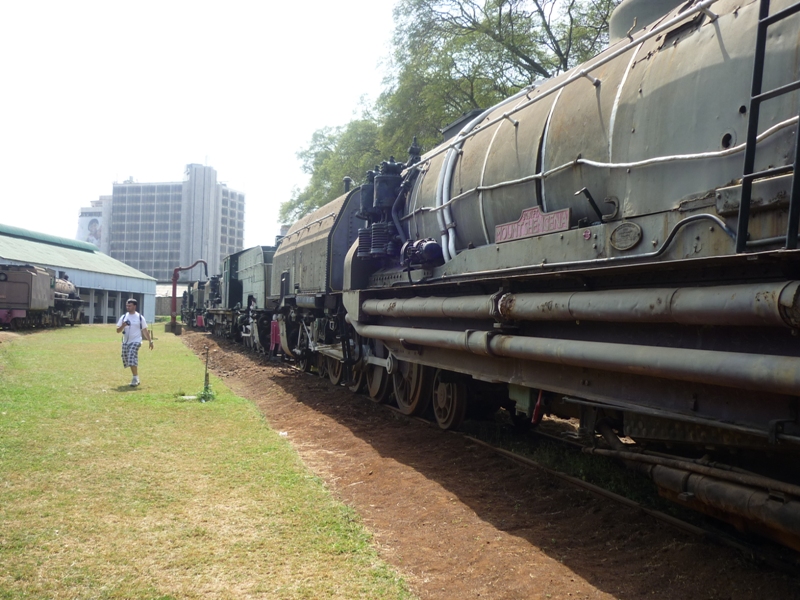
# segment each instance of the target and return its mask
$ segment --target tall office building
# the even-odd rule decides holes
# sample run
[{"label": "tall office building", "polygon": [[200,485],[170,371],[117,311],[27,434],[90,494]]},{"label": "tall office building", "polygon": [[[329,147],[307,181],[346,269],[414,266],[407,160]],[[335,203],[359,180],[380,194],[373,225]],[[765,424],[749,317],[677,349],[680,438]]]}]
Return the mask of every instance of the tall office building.
[{"label": "tall office building", "polygon": [[[93,202],[91,209],[82,209],[79,225],[89,226],[88,216],[101,205],[103,233],[100,249],[115,258],[163,282],[170,281],[174,267],[190,265],[200,258],[207,262],[209,276],[220,272],[222,257],[243,249],[245,196],[217,182],[217,173],[213,168],[191,163],[186,168],[183,182],[165,183],[138,183],[131,180],[114,184],[112,196]],[[181,281],[203,278],[201,266],[189,272],[181,272]]]}]

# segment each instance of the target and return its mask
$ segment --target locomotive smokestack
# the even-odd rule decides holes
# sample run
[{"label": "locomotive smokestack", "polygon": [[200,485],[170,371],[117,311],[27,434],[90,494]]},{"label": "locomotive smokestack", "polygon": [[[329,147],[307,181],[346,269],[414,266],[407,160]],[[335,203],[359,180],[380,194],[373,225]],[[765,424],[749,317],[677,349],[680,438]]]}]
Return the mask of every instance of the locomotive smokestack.
[{"label": "locomotive smokestack", "polygon": [[347,176],[343,178],[344,190],[345,193],[349,192],[353,183],[353,179],[348,176]]}]

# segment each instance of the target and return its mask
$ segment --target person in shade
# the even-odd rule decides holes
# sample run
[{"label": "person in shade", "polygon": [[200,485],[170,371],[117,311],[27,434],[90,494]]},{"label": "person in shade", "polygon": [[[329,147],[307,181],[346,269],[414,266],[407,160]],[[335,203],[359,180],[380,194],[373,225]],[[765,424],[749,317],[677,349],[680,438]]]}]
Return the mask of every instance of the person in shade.
[{"label": "person in shade", "polygon": [[138,301],[132,298],[126,301],[126,313],[121,316],[117,323],[117,333],[123,333],[122,352],[123,368],[131,368],[132,378],[130,386],[135,387],[140,384],[138,373],[138,352],[144,338],[148,341],[150,350],[154,347],[151,334],[147,327],[146,321],[142,315],[137,312]]},{"label": "person in shade", "polygon": [[280,340],[280,325],[277,319],[277,315],[273,315],[271,324],[270,337],[269,360],[275,359],[281,351]]}]

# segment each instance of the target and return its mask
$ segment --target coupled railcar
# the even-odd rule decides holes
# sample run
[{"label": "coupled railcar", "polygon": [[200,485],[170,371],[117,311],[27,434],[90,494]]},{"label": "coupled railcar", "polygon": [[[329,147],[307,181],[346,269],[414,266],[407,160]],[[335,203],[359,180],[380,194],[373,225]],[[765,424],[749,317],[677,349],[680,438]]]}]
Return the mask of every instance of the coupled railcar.
[{"label": "coupled railcar", "polygon": [[584,65],[527,89],[469,121],[455,139],[423,155],[414,145],[408,163],[386,162],[361,185],[293,225],[273,256],[271,309],[280,319],[282,347],[288,356],[382,402],[392,399],[406,415],[431,411],[442,428],[456,428],[467,414],[506,407],[518,421],[536,424],[543,414],[577,418],[597,453],[614,456],[650,476],[666,498],[800,550],[800,260],[800,182],[797,178],[800,105],[800,3],[783,0],[623,1],[611,19],[611,47]]},{"label": "coupled railcar", "polygon": [[84,311],[83,303],[74,285],[63,272],[57,274],[53,270],[31,265],[0,265],[0,327],[14,330],[69,325],[82,322]]},{"label": "coupled railcar", "polygon": [[195,281],[189,285],[188,289],[184,291],[181,300],[180,315],[182,323],[186,326],[194,328],[202,328],[204,325],[204,312],[206,311],[208,291],[207,290],[208,282],[200,281]]},{"label": "coupled railcar", "polygon": [[206,295],[203,314],[205,321],[205,328],[217,335],[241,341],[249,348],[264,353],[269,348],[270,324],[276,303],[272,296],[272,288],[273,256],[276,251],[276,246],[257,246],[227,256],[223,261],[223,274],[211,278],[206,284]]}]

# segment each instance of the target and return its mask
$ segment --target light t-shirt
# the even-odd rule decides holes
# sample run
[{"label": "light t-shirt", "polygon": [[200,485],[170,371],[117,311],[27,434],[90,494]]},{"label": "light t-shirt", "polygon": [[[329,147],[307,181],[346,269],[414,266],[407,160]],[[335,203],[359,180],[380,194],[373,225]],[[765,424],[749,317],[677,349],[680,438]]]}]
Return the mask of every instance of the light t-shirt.
[{"label": "light t-shirt", "polygon": [[120,327],[125,320],[130,321],[130,326],[127,326],[123,331],[123,343],[130,343],[135,342],[142,343],[142,330],[147,328],[146,320],[137,312],[131,314],[127,312],[121,316],[117,323],[117,327]]}]

